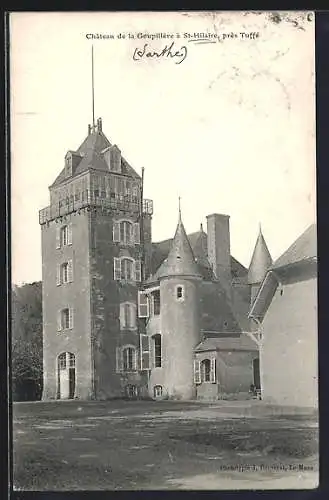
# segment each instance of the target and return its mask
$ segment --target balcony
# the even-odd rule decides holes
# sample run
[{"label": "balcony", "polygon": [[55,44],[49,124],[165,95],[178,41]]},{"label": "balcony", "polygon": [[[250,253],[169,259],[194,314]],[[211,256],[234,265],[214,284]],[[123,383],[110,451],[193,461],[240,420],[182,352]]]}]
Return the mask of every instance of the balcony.
[{"label": "balcony", "polygon": [[[107,198],[100,198],[102,197],[92,198],[88,197],[90,199],[82,201],[68,201],[68,202],[56,205],[51,205],[40,210],[39,213],[39,224],[44,224],[58,218],[75,212],[84,210],[89,211],[95,208],[100,208],[107,211],[111,210],[115,212],[120,211],[125,212],[140,213],[140,201],[137,197]],[[153,200],[145,199],[143,201],[143,214],[148,215],[153,215]]]}]

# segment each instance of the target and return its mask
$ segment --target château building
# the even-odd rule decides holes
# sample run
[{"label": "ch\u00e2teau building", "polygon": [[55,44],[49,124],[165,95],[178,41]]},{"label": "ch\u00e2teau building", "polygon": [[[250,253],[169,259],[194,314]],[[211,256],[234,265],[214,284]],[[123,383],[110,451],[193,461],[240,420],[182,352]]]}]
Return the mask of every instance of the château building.
[{"label": "ch\u00e2teau building", "polygon": [[272,262],[264,237],[260,231],[249,270],[231,256],[229,215],[212,214],[207,217],[207,233],[202,229],[187,236],[180,211],[174,238],[156,243],[152,241],[153,201],[143,198],[143,172],[140,176],[122,155],[119,147],[108,140],[102,130],[102,120],[98,119],[96,125],[88,126],[88,135],[76,151],[67,151],[62,170],[49,189],[51,203],[39,213],[42,236],[42,255],[44,367],[43,399],[105,399],[125,396],[182,399],[219,399],[227,397],[247,398],[251,384],[260,389],[259,346],[257,324],[248,316],[251,304]]}]

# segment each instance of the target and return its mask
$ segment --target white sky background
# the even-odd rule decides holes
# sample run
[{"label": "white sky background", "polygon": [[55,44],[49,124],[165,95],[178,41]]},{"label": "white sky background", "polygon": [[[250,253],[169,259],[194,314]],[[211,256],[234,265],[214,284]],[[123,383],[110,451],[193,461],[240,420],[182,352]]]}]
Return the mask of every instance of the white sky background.
[{"label": "white sky background", "polygon": [[[66,150],[76,150],[86,136],[88,125],[92,120],[91,93],[91,46],[93,42],[95,61],[95,115],[103,118],[103,131],[110,141],[118,145],[127,161],[139,172],[145,167],[145,197],[154,200],[153,241],[172,237],[177,223],[178,196],[182,196],[182,215],[187,232],[197,231],[202,221],[206,230],[206,215],[216,212],[230,214],[231,252],[245,267],[249,265],[260,222],[272,256],[275,260],[315,219],[315,125],[314,20],[308,22],[306,13],[285,13],[280,23],[271,22],[269,13],[225,13],[16,13],[11,15],[11,104],[12,260],[12,281],[17,284],[41,279],[41,232],[38,222],[38,210],[49,204],[48,188],[63,167]],[[86,40],[85,33],[125,33],[129,31],[154,33],[217,32],[259,32],[259,39],[250,40],[231,39],[211,44],[188,43],[183,38],[175,40],[175,47],[188,46],[187,58],[180,65],[167,58],[132,61],[133,50],[147,42],[152,49],[159,50],[172,41],[160,40]]]}]

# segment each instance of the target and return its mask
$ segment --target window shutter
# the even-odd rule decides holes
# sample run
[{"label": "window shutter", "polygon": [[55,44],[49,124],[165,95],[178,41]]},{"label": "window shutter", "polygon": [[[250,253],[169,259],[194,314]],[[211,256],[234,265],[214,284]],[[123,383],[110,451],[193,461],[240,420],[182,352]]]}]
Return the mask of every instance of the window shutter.
[{"label": "window shutter", "polygon": [[120,329],[124,329],[126,327],[125,320],[125,304],[120,304]]},{"label": "window shutter", "polygon": [[57,331],[61,331],[62,329],[62,312],[60,309],[57,314]]},{"label": "window shutter", "polygon": [[194,360],[194,383],[196,384],[200,384],[201,382],[201,376],[200,361],[198,360]]},{"label": "window shutter", "polygon": [[113,242],[120,242],[120,223],[116,221],[114,221],[113,224]]},{"label": "window shutter", "polygon": [[135,263],[135,280],[136,282],[140,282],[141,280],[141,262],[140,260],[136,260]]},{"label": "window shutter", "polygon": [[211,358],[210,378],[210,382],[213,383],[217,382],[216,381],[216,358]]},{"label": "window shutter", "polygon": [[68,282],[73,282],[73,261],[70,259],[68,262]]},{"label": "window shutter", "polygon": [[137,370],[137,350],[135,349],[133,349],[133,370]]},{"label": "window shutter", "polygon": [[141,334],[140,337],[140,366],[141,370],[149,370],[150,368],[150,339],[148,335]]},{"label": "window shutter", "polygon": [[73,329],[73,309],[71,308],[69,308],[69,329]]},{"label": "window shutter", "polygon": [[57,264],[56,271],[56,285],[59,286],[61,285],[61,265],[59,264]]},{"label": "window shutter", "polygon": [[69,223],[68,226],[68,240],[67,244],[70,245],[72,245],[72,223]]},{"label": "window shutter", "polygon": [[121,278],[121,262],[120,258],[115,258],[114,256],[114,280],[120,280]]},{"label": "window shutter", "polygon": [[130,320],[130,324],[131,328],[136,328],[136,308],[135,304],[130,304],[129,306]]},{"label": "window shutter", "polygon": [[134,232],[134,238],[133,240],[135,244],[139,244],[140,242],[140,227],[139,223],[135,223],[133,224]]},{"label": "window shutter", "polygon": [[61,235],[60,228],[58,225],[56,228],[56,249],[62,248],[61,247]]},{"label": "window shutter", "polygon": [[138,294],[138,316],[141,318],[145,318],[149,317],[149,305],[148,296],[143,292],[139,291]]},{"label": "window shutter", "polygon": [[117,347],[116,350],[116,372],[119,373],[122,371],[123,360],[122,355],[122,349],[119,347]]}]

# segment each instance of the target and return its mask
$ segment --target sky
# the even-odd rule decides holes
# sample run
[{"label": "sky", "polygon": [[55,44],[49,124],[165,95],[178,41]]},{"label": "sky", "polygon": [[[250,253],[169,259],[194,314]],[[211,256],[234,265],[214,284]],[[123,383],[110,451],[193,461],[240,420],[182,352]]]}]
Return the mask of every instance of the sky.
[{"label": "sky", "polygon": [[[49,204],[48,188],[62,169],[66,152],[77,149],[85,138],[92,119],[91,64],[91,46],[94,45],[95,115],[103,119],[103,131],[110,141],[120,147],[123,155],[138,173],[145,167],[145,197],[154,201],[153,242],[173,237],[178,217],[178,199],[180,195],[183,221],[187,232],[198,231],[201,222],[206,229],[206,216],[212,213],[230,214],[231,254],[248,268],[260,225],[273,259],[278,258],[288,247],[316,218],[314,16],[307,13],[287,12],[273,14],[265,12],[87,13],[11,13],[10,32],[11,163],[11,219],[12,280],[16,285],[41,279],[41,232],[38,220],[38,211]],[[186,56],[145,57],[148,51],[159,52],[173,42],[172,51]],[[138,33],[149,35],[161,33],[174,35],[174,39],[137,37]],[[195,40],[211,35],[213,43],[190,43],[184,34]],[[91,34],[113,36],[94,39],[86,36]]]}]

